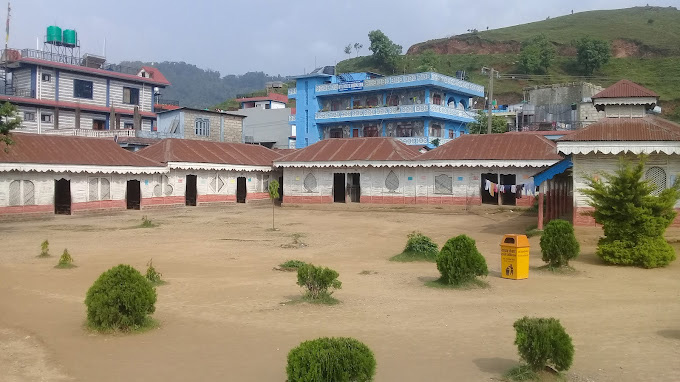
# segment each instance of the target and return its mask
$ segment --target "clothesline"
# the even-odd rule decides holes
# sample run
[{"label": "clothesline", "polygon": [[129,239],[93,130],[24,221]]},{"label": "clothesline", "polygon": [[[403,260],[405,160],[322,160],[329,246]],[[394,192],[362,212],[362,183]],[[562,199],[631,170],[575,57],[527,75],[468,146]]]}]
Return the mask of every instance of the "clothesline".
[{"label": "clothesline", "polygon": [[506,184],[499,184],[492,182],[489,180],[485,180],[485,191],[488,191],[491,196],[494,197],[496,193],[512,193],[516,194],[517,198],[521,198],[522,195],[527,195],[531,194],[533,197],[535,194],[535,186],[534,181],[532,176],[527,183],[515,184],[510,185]]}]

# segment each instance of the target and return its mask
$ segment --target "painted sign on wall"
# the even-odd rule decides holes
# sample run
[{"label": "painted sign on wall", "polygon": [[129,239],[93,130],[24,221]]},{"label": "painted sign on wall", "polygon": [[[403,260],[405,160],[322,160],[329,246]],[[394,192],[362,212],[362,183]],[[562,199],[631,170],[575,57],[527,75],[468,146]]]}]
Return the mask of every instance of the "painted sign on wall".
[{"label": "painted sign on wall", "polygon": [[342,92],[356,90],[363,90],[364,86],[364,81],[348,81],[346,82],[342,82],[338,83],[338,92]]}]

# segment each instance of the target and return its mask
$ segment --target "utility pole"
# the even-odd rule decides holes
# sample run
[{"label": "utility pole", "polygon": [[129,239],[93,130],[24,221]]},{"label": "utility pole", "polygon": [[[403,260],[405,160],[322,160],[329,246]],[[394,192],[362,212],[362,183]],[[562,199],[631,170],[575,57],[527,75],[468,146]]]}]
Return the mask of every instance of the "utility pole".
[{"label": "utility pole", "polygon": [[6,36],[5,47],[5,51],[7,51],[8,47],[9,34],[10,28],[10,14],[11,10],[10,3],[8,0],[7,14],[6,27]]},{"label": "utility pole", "polygon": [[498,75],[498,71],[497,71],[492,68],[486,67],[482,67],[482,75],[488,72],[489,76],[489,87],[488,102],[487,106],[488,110],[487,125],[487,133],[490,134],[492,133],[492,110],[493,92],[494,74]]}]

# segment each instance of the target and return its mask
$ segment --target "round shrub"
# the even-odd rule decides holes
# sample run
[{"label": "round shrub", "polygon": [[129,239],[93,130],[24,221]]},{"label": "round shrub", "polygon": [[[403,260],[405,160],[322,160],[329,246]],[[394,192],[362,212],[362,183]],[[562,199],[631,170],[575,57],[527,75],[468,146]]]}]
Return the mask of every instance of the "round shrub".
[{"label": "round shrub", "polygon": [[437,268],[441,275],[441,281],[447,284],[458,285],[471,281],[477,276],[485,276],[489,273],[485,259],[477,249],[475,241],[466,235],[460,235],[448,240],[436,258]]},{"label": "round shrub", "polygon": [[287,358],[287,372],[288,382],[324,382],[328,381],[341,382],[363,382],[372,381],[375,373],[376,363],[373,353],[366,345],[353,338],[329,338],[325,337],[314,340],[306,341],[290,351]]},{"label": "round shrub", "polygon": [[550,221],[546,226],[540,240],[540,244],[542,256],[542,260],[547,263],[552,267],[556,267],[567,266],[570,259],[576,258],[580,251],[580,246],[575,236],[573,227],[568,221],[556,219]]},{"label": "round shrub", "polygon": [[419,257],[427,259],[435,259],[439,251],[437,244],[435,243],[428,237],[419,232],[414,231],[407,235],[408,240],[403,252],[407,255],[415,257]]},{"label": "round shrub", "polygon": [[515,344],[517,345],[520,356],[532,370],[539,371],[545,368],[549,364],[553,365],[557,371],[561,371],[568,370],[573,361],[574,350],[571,338],[566,332],[558,320],[554,318],[530,318],[526,316],[518,320],[513,325],[516,332]]},{"label": "round shrub", "polygon": [[610,264],[621,265],[632,265],[647,268],[665,267],[677,258],[672,246],[662,237],[652,237],[650,238],[641,238],[636,241],[630,240],[612,240],[608,238],[604,238],[600,239],[596,253],[601,258],[606,262]]},{"label": "round shrub", "polygon": [[92,327],[103,330],[115,329],[126,330],[134,329],[144,324],[148,315],[155,312],[156,291],[140,272],[128,265],[121,264],[103,273],[88,290],[85,302],[87,309],[87,320]]},{"label": "round shrub", "polygon": [[328,292],[328,288],[340,289],[342,283],[337,279],[339,276],[338,272],[328,268],[321,267],[317,267],[311,264],[303,264],[298,268],[297,279],[298,279],[297,284],[305,288],[307,296],[314,300],[332,294]]}]

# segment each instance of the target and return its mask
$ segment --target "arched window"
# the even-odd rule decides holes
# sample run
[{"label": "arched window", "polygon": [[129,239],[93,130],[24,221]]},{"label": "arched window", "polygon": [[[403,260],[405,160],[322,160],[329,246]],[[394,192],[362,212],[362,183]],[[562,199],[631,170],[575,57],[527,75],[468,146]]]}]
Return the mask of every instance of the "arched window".
[{"label": "arched window", "polygon": [[388,190],[390,192],[395,192],[399,187],[399,179],[397,175],[395,174],[393,170],[391,170],[388,174],[385,181],[385,186]]},{"label": "arched window", "polygon": [[23,183],[23,204],[26,205],[34,205],[35,203],[34,184],[30,181],[24,180]]},{"label": "arched window", "polygon": [[12,206],[17,206],[21,205],[21,185],[20,181],[16,180],[10,183],[9,188],[9,205]]},{"label": "arched window", "polygon": [[650,167],[646,172],[645,179],[656,188],[652,191],[652,195],[659,195],[662,191],[666,189],[666,172],[662,168],[658,167]]},{"label": "arched window", "polygon": [[304,180],[304,187],[306,191],[307,192],[312,193],[310,192],[315,192],[317,187],[317,181],[315,177],[312,173],[308,173]]},{"label": "arched window", "polygon": [[456,102],[454,98],[455,97],[449,97],[447,101],[447,106],[453,108],[457,107],[456,106]]}]

